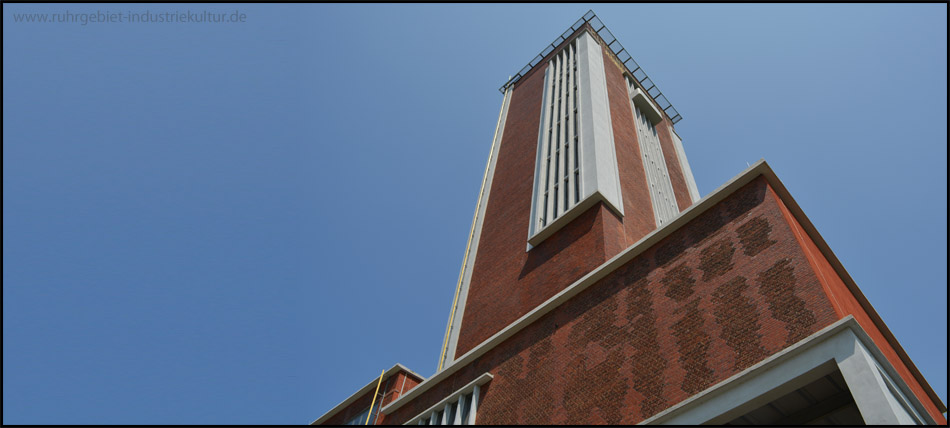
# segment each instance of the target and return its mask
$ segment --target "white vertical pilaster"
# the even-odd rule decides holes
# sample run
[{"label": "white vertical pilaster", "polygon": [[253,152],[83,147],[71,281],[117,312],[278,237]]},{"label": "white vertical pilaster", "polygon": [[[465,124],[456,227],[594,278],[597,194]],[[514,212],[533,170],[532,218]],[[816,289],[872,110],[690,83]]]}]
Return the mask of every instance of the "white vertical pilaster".
[{"label": "white vertical pilaster", "polygon": [[566,211],[565,206],[567,191],[563,178],[565,173],[567,164],[566,141],[566,115],[565,117],[567,102],[567,71],[570,65],[567,59],[566,50],[563,50],[559,55],[561,66],[561,73],[559,77],[561,84],[559,92],[558,113],[558,124],[557,128],[558,138],[558,167],[555,179],[559,190],[558,194],[556,212],[560,214]]},{"label": "white vertical pilaster", "polygon": [[513,89],[509,88],[505,93],[486,167],[486,171],[476,206],[467,257],[464,257],[460,275],[462,277],[454,310],[451,316],[449,328],[448,342],[446,346],[445,355],[439,357],[444,359],[443,368],[455,360],[456,349],[472,274],[472,269],[477,255],[483,222],[492,184],[494,172],[507,118],[508,108],[510,104]]},{"label": "white vertical pilaster", "polygon": [[585,32],[578,37],[578,92],[581,151],[581,196],[582,200],[596,192],[600,193],[604,199],[616,212],[623,214],[623,210],[615,145],[612,128],[606,82],[606,75],[602,47],[591,35]]},{"label": "white vertical pilaster", "polygon": [[469,414],[469,420],[465,423],[468,425],[474,425],[476,422],[477,408],[479,401],[480,387],[475,384],[474,389],[472,396],[472,400],[471,407]]},{"label": "white vertical pilaster", "polygon": [[851,354],[836,359],[840,371],[866,424],[875,425],[915,424],[916,422],[907,415],[905,410],[894,400],[879,372],[873,358],[857,339],[851,342],[853,346]]},{"label": "white vertical pilaster", "polygon": [[461,419],[462,407],[464,395],[460,395],[455,402],[456,411],[451,425],[461,425],[462,423]]},{"label": "white vertical pilaster", "polygon": [[568,143],[566,156],[567,160],[567,167],[565,171],[567,179],[567,186],[566,193],[570,204],[572,205],[578,201],[575,188],[575,176],[574,172],[576,165],[575,153],[576,149],[575,145],[579,143],[574,138],[575,133],[574,112],[576,105],[576,95],[574,90],[575,82],[575,64],[576,58],[574,48],[574,42],[567,47],[568,67],[568,77],[567,86],[568,102],[566,102],[567,109],[565,122],[567,126],[566,137]]},{"label": "white vertical pilaster", "polygon": [[675,131],[672,126],[669,126],[669,130],[681,169],[687,183],[687,185],[691,199],[691,203],[694,203],[700,199],[701,199],[699,191],[687,159],[682,141]]}]

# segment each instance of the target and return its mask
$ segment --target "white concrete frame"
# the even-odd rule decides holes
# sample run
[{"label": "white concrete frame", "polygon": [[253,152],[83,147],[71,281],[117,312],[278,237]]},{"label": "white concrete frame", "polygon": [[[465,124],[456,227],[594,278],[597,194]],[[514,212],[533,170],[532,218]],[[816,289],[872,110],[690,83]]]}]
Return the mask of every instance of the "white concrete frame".
[{"label": "white concrete frame", "polygon": [[[422,419],[427,417],[431,418],[428,425],[474,425],[476,421],[476,415],[480,391],[480,387],[492,380],[493,376],[489,373],[485,373],[480,376],[441,400],[437,403],[406,422],[402,425],[417,425],[421,424]],[[461,421],[461,398],[471,392],[472,394],[472,401],[467,420]],[[438,411],[443,409],[443,417],[448,417],[450,412],[451,405],[457,403],[457,409],[455,417],[452,423],[446,423],[438,418]]]},{"label": "white concrete frame", "polygon": [[640,423],[677,425],[722,424],[730,421],[839,369],[862,417],[867,424],[936,424],[921,403],[855,319],[850,315],[792,346],[682,402],[677,404]]},{"label": "white concrete frame", "polygon": [[483,182],[473,221],[472,235],[468,254],[463,260],[461,271],[462,278],[458,293],[453,314],[450,320],[448,340],[444,355],[440,355],[440,360],[444,359],[443,368],[451,364],[455,359],[456,349],[472,274],[472,268],[475,262],[485,214],[497,160],[497,153],[499,152],[512,93],[512,88],[508,88],[505,94],[489,156],[486,173]]},{"label": "white concrete frame", "polygon": [[[546,142],[546,111],[542,108],[541,125],[539,131],[531,214],[529,225],[528,251],[601,200],[615,212],[623,216],[623,208],[616,152],[608,99],[602,46],[585,30],[576,38],[577,80],[577,99],[578,117],[577,124],[580,176],[580,201],[542,227],[540,223],[537,206],[543,197],[542,174],[543,149]],[[550,63],[545,72],[545,93],[543,106],[548,104],[548,84],[556,71]]]}]

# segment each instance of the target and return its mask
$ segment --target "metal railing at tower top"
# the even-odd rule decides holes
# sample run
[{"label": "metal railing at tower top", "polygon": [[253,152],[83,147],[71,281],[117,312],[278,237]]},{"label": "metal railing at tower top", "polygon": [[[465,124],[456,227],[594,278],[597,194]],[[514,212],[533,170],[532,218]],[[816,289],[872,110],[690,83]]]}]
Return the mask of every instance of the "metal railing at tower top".
[{"label": "metal railing at tower top", "polygon": [[639,65],[600,20],[593,11],[589,10],[586,14],[556,39],[515,75],[508,80],[499,90],[503,93],[527,74],[558,46],[586,23],[592,28],[611,51],[626,68],[628,73],[638,82],[670,119],[674,125],[682,119],[682,117],[656,86]]}]

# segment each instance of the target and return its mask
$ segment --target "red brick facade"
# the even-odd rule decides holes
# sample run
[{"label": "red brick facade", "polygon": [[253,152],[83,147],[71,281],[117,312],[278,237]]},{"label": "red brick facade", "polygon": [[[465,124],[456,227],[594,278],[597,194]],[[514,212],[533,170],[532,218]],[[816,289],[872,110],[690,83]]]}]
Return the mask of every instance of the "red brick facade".
[{"label": "red brick facade", "polygon": [[385,423],[403,423],[483,373],[490,372],[495,378],[483,388],[477,422],[481,424],[513,423],[518,424],[633,424],[645,419],[764,359],[839,319],[776,201],[769,196],[768,184],[761,176],[632,260],[555,309],[386,417]]}]

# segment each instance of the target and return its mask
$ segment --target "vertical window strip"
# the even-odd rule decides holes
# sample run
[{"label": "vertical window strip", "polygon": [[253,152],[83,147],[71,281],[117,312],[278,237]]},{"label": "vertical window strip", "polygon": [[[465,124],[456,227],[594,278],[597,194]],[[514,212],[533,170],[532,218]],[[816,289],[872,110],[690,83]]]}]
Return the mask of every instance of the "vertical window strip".
[{"label": "vertical window strip", "polygon": [[567,87],[567,75],[570,65],[567,61],[567,53],[565,49],[558,55],[562,64],[562,69],[560,75],[559,108],[558,123],[558,142],[559,156],[558,173],[555,177],[559,186],[559,197],[557,201],[556,216],[558,216],[566,211],[565,201],[567,196],[567,190],[563,184],[562,176],[566,171],[566,166],[567,152],[565,146],[566,117]]},{"label": "vertical window strip", "polygon": [[579,183],[578,148],[579,142],[577,126],[577,114],[578,110],[577,99],[577,77],[576,38],[568,47],[569,51],[571,68],[571,76],[569,84],[571,91],[569,110],[569,134],[571,138],[573,148],[570,152],[571,166],[567,172],[570,183],[570,188],[571,196],[570,200],[572,205],[579,203]]},{"label": "vertical window strip", "polygon": [[[548,212],[546,217],[550,222],[557,218],[555,210],[558,193],[558,189],[556,185],[555,177],[557,173],[558,159],[558,155],[556,143],[556,129],[557,117],[553,116],[551,122],[551,138],[548,144],[550,145],[549,150],[552,154],[551,159],[551,164],[547,172],[546,180],[549,191],[549,197],[548,202],[544,208]],[[556,114],[555,106],[557,102],[558,95],[560,88],[560,82],[559,78],[562,64],[557,56],[551,61],[554,68],[552,76],[554,84],[551,98],[552,102],[552,114]]]},{"label": "vertical window strip", "polygon": [[540,171],[538,194],[535,202],[538,206],[536,222],[541,228],[545,227],[579,202],[580,195],[578,107],[577,50],[577,42],[573,41],[553,56],[546,71],[546,78],[543,111],[542,140],[541,144],[542,156],[537,167]]},{"label": "vertical window strip", "polygon": [[673,194],[672,185],[668,174],[655,125],[634,105],[636,115],[637,131],[645,169],[651,192],[651,197],[657,219],[657,226],[661,226],[674,217],[678,212]]},{"label": "vertical window strip", "polygon": [[549,65],[546,71],[545,99],[546,103],[544,106],[544,125],[542,129],[541,165],[537,165],[541,170],[538,176],[543,183],[539,183],[539,190],[543,188],[534,204],[541,204],[540,209],[535,212],[539,215],[541,227],[545,226],[548,218],[546,208],[549,198],[549,192],[547,176],[550,166],[550,161],[551,155],[550,151],[551,129],[550,125],[553,117],[553,103],[551,99],[553,95],[553,65]]}]

